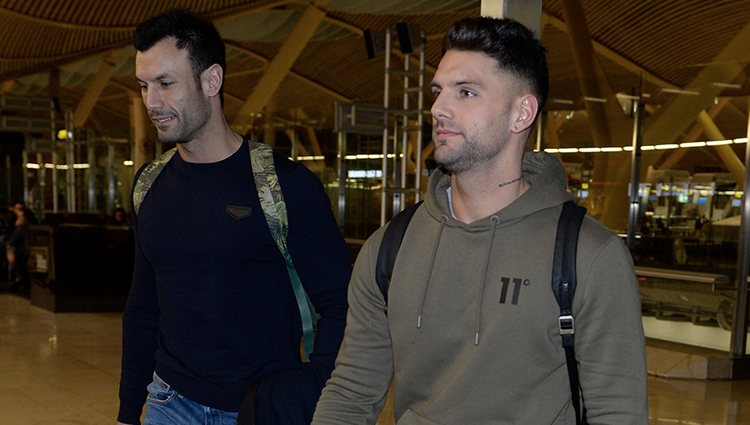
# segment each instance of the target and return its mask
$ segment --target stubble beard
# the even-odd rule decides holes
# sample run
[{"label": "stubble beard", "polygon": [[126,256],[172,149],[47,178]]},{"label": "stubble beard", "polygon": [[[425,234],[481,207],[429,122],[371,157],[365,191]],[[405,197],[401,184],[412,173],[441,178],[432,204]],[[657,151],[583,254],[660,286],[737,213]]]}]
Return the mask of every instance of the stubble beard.
[{"label": "stubble beard", "polygon": [[452,173],[461,173],[471,170],[488,162],[500,153],[505,141],[495,142],[482,142],[481,138],[468,138],[462,133],[465,142],[451,151],[447,145],[441,146],[441,142],[436,142],[435,155],[436,162]]},{"label": "stubble beard", "polygon": [[184,109],[180,113],[174,110],[175,120],[176,122],[170,127],[168,131],[162,131],[157,127],[157,135],[160,142],[164,144],[181,143],[190,142],[203,129],[210,118],[211,114],[211,110],[209,102],[198,93],[194,106]]}]

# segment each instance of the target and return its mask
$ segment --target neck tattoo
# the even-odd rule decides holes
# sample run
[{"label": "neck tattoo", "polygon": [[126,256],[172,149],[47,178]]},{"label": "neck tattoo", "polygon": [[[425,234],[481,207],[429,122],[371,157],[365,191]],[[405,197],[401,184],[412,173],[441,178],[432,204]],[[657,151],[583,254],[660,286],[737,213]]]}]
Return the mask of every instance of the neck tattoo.
[{"label": "neck tattoo", "polygon": [[511,184],[516,183],[522,180],[523,176],[522,175],[518,177],[508,181],[503,182],[498,184],[498,187],[501,187],[506,186]]}]

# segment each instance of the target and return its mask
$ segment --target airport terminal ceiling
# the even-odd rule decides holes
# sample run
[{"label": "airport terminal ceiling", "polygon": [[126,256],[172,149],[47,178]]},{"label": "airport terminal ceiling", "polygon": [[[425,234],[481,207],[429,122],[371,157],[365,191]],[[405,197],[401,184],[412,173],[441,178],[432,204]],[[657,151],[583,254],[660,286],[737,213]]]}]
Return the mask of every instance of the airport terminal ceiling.
[{"label": "airport terminal ceiling", "polygon": [[[142,105],[134,71],[134,50],[130,45],[131,32],[140,21],[173,7],[183,6],[214,21],[227,44],[228,67],[225,79],[225,110],[231,124],[240,132],[251,130],[262,137],[294,129],[305,151],[316,152],[312,142],[317,137],[326,160],[307,158],[305,163],[322,179],[342,229],[353,250],[401,206],[380,194],[399,187],[388,184],[382,155],[336,163],[335,102],[383,105],[385,54],[368,59],[364,33],[393,29],[404,22],[425,34],[425,109],[429,109],[429,83],[439,62],[443,35],[455,20],[480,14],[480,0],[0,0],[0,207],[22,198],[50,224],[100,219],[115,206],[129,206],[130,183],[138,161],[145,124],[134,130]],[[634,240],[633,258],[639,270],[643,308],[648,337],[730,351],[729,332],[738,297],[724,284],[738,274],[740,211],[748,124],[750,45],[750,0],[541,0],[541,39],[548,51],[552,90],[543,117],[544,139],[548,148],[589,148],[586,152],[559,154],[569,172],[569,188],[578,202],[606,226]],[[736,139],[728,145],[643,151],[637,221],[629,218],[630,152],[592,153],[593,149],[631,145],[637,114],[633,108],[635,100],[640,106],[644,146]],[[9,121],[40,117],[49,121],[52,116],[76,127],[75,143],[56,142],[50,130],[43,148],[34,143],[43,137],[28,131],[7,135]],[[712,331],[711,345],[683,339],[694,334],[668,325],[688,320]],[[382,154],[382,132],[375,131],[346,149]],[[33,111],[10,105],[13,99],[39,99],[41,107]],[[390,53],[394,68],[403,66],[402,46],[395,40]],[[710,282],[685,278],[697,270],[722,277]],[[423,181],[412,168],[404,186]],[[661,269],[679,270],[678,278],[665,278]]]},{"label": "airport terminal ceiling", "polygon": [[[455,19],[479,14],[481,1],[447,0],[384,0],[252,1],[230,0],[193,1],[103,0],[0,0],[0,94],[57,99],[62,107],[75,111],[74,122],[103,136],[126,137],[130,134],[131,101],[140,97],[133,75],[134,54],[129,37],[135,25],[149,16],[175,6],[185,6],[215,22],[227,44],[228,68],[225,82],[226,114],[237,126],[301,126],[320,130],[334,128],[334,101],[383,104],[384,56],[368,59],[363,36],[365,30],[379,31],[405,21],[419,28],[426,37],[426,82],[439,62],[442,36]],[[541,37],[549,52],[551,92],[547,108],[547,142],[549,146],[608,146],[630,144],[632,136],[630,96],[636,96],[646,105],[645,142],[653,144],[715,139],[717,132],[707,130],[713,122],[723,138],[747,137],[748,69],[750,58],[750,1],[671,0],[667,1],[591,0],[543,0]],[[700,149],[683,156],[681,167],[722,168],[721,157],[710,149]],[[267,75],[270,62],[284,55],[288,71],[282,76]],[[265,95],[253,90],[264,77],[276,88]],[[394,42],[394,61],[403,58]]]}]

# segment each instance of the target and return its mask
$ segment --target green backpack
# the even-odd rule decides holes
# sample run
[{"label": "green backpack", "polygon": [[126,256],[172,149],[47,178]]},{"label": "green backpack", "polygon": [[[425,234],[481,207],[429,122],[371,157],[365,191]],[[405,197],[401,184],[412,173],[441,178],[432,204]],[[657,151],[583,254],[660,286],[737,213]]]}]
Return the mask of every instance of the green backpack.
[{"label": "green backpack", "polygon": [[[292,261],[291,255],[286,244],[286,239],[288,232],[288,220],[286,206],[274,165],[272,148],[268,145],[256,142],[249,142],[250,158],[252,170],[260,202],[262,208],[271,233],[285,261],[288,273],[301,317],[304,340],[304,353],[303,362],[307,362],[313,349],[313,331],[317,317],[311,302],[302,285]],[[138,215],[140,207],[150,188],[164,167],[171,159],[176,151],[176,147],[165,152],[158,158],[148,164],[143,170],[135,183],[132,196],[134,215]]]}]

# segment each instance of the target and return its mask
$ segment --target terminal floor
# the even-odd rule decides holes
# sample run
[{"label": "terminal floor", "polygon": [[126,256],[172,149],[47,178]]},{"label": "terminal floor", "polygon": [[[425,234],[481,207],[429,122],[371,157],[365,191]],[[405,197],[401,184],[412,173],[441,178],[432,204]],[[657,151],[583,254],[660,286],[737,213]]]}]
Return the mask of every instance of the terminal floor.
[{"label": "terminal floor", "polygon": [[[117,395],[120,361],[121,315],[116,313],[53,313],[30,305],[27,299],[8,293],[0,293],[0,425],[89,425],[114,423],[118,404]],[[649,381],[650,424],[750,425],[750,381],[671,380],[651,377]],[[388,419],[381,419],[379,425],[392,424]]]}]

